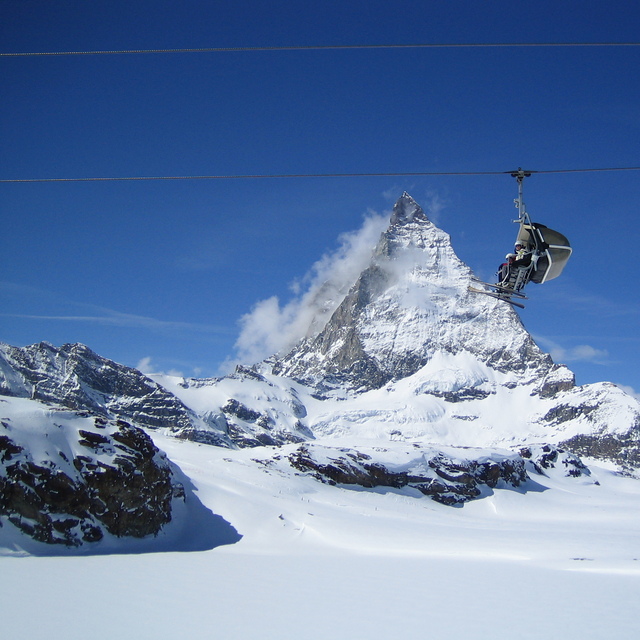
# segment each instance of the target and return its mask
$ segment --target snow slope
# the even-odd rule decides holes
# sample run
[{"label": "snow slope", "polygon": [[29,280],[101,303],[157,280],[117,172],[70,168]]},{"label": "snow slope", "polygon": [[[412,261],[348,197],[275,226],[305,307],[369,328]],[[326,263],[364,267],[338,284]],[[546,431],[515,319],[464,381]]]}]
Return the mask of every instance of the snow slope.
[{"label": "snow slope", "polygon": [[261,638],[391,637],[492,638],[503,633],[520,638],[568,638],[636,637],[640,629],[635,606],[640,595],[639,482],[593,466],[591,478],[538,477],[539,489],[525,493],[505,489],[456,509],[398,490],[363,491],[323,484],[309,476],[294,476],[254,461],[256,450],[230,451],[157,435],[156,443],[192,479],[200,501],[235,525],[242,537],[238,543],[200,552],[54,558],[2,558],[1,599],[7,612],[2,626],[7,636],[49,639],[101,638],[208,638],[220,635],[230,639]]}]

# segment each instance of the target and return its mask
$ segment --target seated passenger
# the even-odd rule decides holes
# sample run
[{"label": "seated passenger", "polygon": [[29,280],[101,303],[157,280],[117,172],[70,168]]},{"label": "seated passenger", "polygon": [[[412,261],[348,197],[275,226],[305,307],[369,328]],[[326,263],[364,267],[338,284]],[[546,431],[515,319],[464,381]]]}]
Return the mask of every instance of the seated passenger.
[{"label": "seated passenger", "polygon": [[528,251],[526,245],[520,243],[516,243],[515,248],[515,255],[512,264],[513,267],[525,267],[531,265],[532,255],[531,251]]},{"label": "seated passenger", "polygon": [[499,267],[498,272],[498,284],[505,286],[508,284],[512,264],[513,264],[516,258],[516,254],[510,253],[505,256],[506,262],[502,263]]}]

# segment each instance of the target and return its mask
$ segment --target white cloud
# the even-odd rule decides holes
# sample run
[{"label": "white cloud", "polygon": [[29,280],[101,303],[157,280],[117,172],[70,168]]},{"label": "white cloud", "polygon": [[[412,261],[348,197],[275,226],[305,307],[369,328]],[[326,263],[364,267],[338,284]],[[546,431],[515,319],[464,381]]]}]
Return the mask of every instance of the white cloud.
[{"label": "white cloud", "polygon": [[179,377],[184,377],[183,372],[175,369],[171,369],[165,372],[163,371],[157,371],[155,366],[152,363],[152,358],[148,356],[141,359],[137,364],[135,368],[145,375],[165,375]]},{"label": "white cloud", "polygon": [[578,345],[569,349],[561,348],[557,348],[552,350],[551,354],[555,361],[570,362],[591,362],[595,364],[605,364],[609,357],[608,350],[598,349],[588,345]]},{"label": "white cloud", "polygon": [[566,348],[547,338],[536,336],[535,340],[548,351],[555,362],[569,363],[570,362],[591,362],[595,364],[606,364],[609,358],[608,350],[598,349],[590,345],[585,344],[572,347]]},{"label": "white cloud", "polygon": [[105,315],[35,315],[2,313],[0,316],[36,320],[75,322],[87,324],[147,329],[155,332],[180,331],[220,334],[227,334],[232,331],[228,327],[180,321],[167,321],[149,317],[123,313],[105,308],[93,307]]},{"label": "white cloud", "polygon": [[428,190],[425,201],[424,210],[428,217],[435,225],[439,225],[441,221],[441,213],[446,207],[446,203],[440,195],[435,190]]},{"label": "white cloud", "polygon": [[137,369],[144,374],[148,374],[155,373],[151,364],[151,357],[144,357],[137,363],[136,368]]},{"label": "white cloud", "polygon": [[608,358],[609,354],[608,351],[597,349],[589,345],[579,345],[570,349],[568,353],[570,360],[590,361],[596,362]]},{"label": "white cloud", "polygon": [[284,304],[275,296],[258,302],[251,312],[240,318],[241,332],[236,344],[237,360],[246,363],[254,363],[276,353],[286,352],[304,337],[316,335],[324,326],[359,275],[369,264],[373,250],[388,223],[389,214],[380,214],[369,211],[360,229],[340,235],[339,247],[316,262],[305,276],[292,284],[293,298]]},{"label": "white cloud", "polygon": [[143,329],[162,334],[181,332],[208,334],[230,334],[234,333],[233,327],[182,321],[166,320],[122,312],[102,306],[76,301],[39,288],[7,282],[0,281],[0,296],[10,296],[12,302],[19,301],[35,302],[40,307],[54,304],[58,307],[62,306],[65,310],[65,314],[38,314],[0,313],[0,317],[66,322],[73,323]]},{"label": "white cloud", "polygon": [[391,202],[392,200],[397,199],[398,192],[398,188],[394,186],[395,187],[393,187],[382,192],[382,195],[384,199]]},{"label": "white cloud", "polygon": [[632,387],[626,385],[618,384],[616,385],[626,393],[630,395],[636,399],[640,401],[640,392],[638,392]]}]

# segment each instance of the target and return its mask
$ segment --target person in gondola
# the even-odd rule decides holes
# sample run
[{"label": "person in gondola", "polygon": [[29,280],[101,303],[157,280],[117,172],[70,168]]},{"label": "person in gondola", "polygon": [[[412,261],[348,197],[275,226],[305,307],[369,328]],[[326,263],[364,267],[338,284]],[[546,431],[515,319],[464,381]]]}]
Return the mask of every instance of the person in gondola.
[{"label": "person in gondola", "polygon": [[505,256],[505,261],[499,266],[498,273],[499,284],[505,287],[508,283],[512,265],[516,259],[516,254],[510,253]]},{"label": "person in gondola", "polygon": [[532,257],[532,253],[528,251],[526,245],[520,243],[516,243],[515,248],[515,255],[514,259],[510,265],[515,268],[520,267],[525,267],[531,264]]}]

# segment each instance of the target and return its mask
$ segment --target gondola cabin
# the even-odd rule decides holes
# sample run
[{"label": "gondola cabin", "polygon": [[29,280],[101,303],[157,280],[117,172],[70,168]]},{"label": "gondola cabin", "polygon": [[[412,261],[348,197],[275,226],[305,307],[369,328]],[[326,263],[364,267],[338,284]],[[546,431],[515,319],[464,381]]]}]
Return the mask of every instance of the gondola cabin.
[{"label": "gondola cabin", "polygon": [[475,282],[489,288],[484,290],[471,285],[468,290],[503,300],[514,306],[524,308],[523,304],[518,301],[528,298],[522,291],[529,282],[541,284],[560,276],[572,252],[571,246],[566,236],[539,223],[533,223],[526,211],[523,196],[523,178],[530,176],[532,172],[519,169],[511,174],[518,181],[518,198],[514,201],[519,211],[519,218],[513,222],[519,223],[519,228],[515,243],[517,252],[506,255],[507,262],[501,264],[498,271],[498,282],[491,284],[474,279]]},{"label": "gondola cabin", "polygon": [[528,221],[521,222],[516,244],[523,244],[531,255],[532,268],[527,281],[541,284],[558,277],[562,272],[572,252],[568,239],[562,234],[539,223],[532,223]]}]

